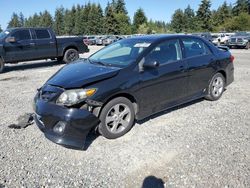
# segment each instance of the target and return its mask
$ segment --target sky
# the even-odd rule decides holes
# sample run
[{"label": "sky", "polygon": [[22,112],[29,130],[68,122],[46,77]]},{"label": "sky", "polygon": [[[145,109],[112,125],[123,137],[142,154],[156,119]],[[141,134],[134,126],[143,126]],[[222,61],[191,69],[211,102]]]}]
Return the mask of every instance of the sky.
[{"label": "sky", "polygon": [[[9,21],[13,12],[17,13],[22,12],[26,18],[27,17],[30,16],[37,12],[41,12],[47,10],[53,15],[56,8],[61,6],[61,5],[65,8],[71,8],[75,4],[84,4],[90,1],[91,2],[100,3],[103,8],[106,8],[107,2],[112,0],[0,0],[0,24],[2,29],[6,28]],[[143,8],[147,17],[150,19],[163,21],[168,22],[171,20],[171,17],[175,10],[179,8],[184,9],[190,4],[193,9],[196,11],[201,1],[202,0],[191,0],[187,1],[183,0],[125,0],[128,13],[132,20],[133,16],[135,12],[138,8]],[[218,8],[225,0],[212,0],[212,9]],[[229,4],[230,3],[234,4],[236,0],[226,0]]]}]

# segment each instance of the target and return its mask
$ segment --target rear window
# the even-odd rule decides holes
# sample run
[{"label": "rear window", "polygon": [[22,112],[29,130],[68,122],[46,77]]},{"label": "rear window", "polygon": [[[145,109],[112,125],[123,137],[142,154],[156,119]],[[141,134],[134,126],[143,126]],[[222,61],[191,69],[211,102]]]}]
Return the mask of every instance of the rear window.
[{"label": "rear window", "polygon": [[50,35],[48,31],[49,30],[39,29],[35,29],[35,31],[37,39],[50,39]]},{"label": "rear window", "polygon": [[211,52],[207,45],[201,40],[197,39],[187,38],[186,39],[182,39],[185,49],[186,55],[187,58],[192,57],[204,55],[211,54]]}]

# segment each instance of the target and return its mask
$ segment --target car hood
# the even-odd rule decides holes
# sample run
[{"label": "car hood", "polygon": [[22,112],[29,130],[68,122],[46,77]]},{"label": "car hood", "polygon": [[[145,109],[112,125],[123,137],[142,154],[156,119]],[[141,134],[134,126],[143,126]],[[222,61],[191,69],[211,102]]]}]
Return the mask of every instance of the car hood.
[{"label": "car hood", "polygon": [[60,87],[67,89],[84,87],[86,85],[113,77],[118,73],[121,68],[104,66],[89,63],[88,61],[83,60],[79,60],[77,61],[69,64],[65,66],[61,69],[48,80],[46,84],[47,84]]}]

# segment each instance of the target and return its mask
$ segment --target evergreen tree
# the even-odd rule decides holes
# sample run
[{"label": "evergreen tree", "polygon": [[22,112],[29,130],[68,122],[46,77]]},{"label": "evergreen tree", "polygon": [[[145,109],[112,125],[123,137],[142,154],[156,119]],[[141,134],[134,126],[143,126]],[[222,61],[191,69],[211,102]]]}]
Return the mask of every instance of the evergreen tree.
[{"label": "evergreen tree", "polygon": [[16,13],[13,13],[10,21],[8,24],[7,28],[10,28],[21,27],[21,25],[19,17]]},{"label": "evergreen tree", "polygon": [[118,0],[115,2],[115,6],[114,9],[115,7],[115,12],[118,13],[122,13],[126,15],[128,14],[126,7],[125,1],[123,0]]},{"label": "evergreen tree", "polygon": [[233,10],[233,15],[236,16],[237,16],[242,13],[248,13],[249,9],[249,2],[250,4],[249,0],[237,0],[235,4],[235,7],[234,5],[232,12]]},{"label": "evergreen tree", "polygon": [[64,17],[65,11],[63,7],[59,7],[61,8],[57,8],[55,12],[54,21],[54,30],[57,35],[63,35],[64,33]]},{"label": "evergreen tree", "polygon": [[202,0],[202,1],[198,9],[197,14],[197,18],[201,28],[204,31],[211,31],[212,29],[211,16],[212,14],[210,9],[211,5],[211,1],[209,0]]},{"label": "evergreen tree", "polygon": [[186,24],[185,22],[185,18],[184,13],[181,9],[177,9],[174,14],[173,14],[171,23],[171,27],[173,30],[174,31],[178,33],[180,33],[184,31],[184,25]]},{"label": "evergreen tree", "polygon": [[53,25],[53,19],[50,13],[46,10],[42,13],[40,13],[40,17],[39,26],[42,27],[52,27]]},{"label": "evergreen tree", "polygon": [[81,30],[82,28],[83,23],[82,18],[82,13],[83,7],[82,7],[78,4],[76,8],[75,19],[74,33],[77,35],[80,35],[84,32]]},{"label": "evergreen tree", "polygon": [[184,11],[184,30],[182,31],[187,32],[192,32],[196,30],[197,29],[195,23],[195,13],[194,11],[190,6],[189,4],[188,6]]},{"label": "evergreen tree", "polygon": [[70,35],[76,34],[74,33],[75,31],[75,20],[76,16],[75,18],[76,9],[74,5],[71,10],[69,10],[67,9],[65,13],[64,20],[64,28],[65,34]]},{"label": "evergreen tree", "polygon": [[0,26],[0,32],[2,32],[3,31],[1,27],[1,24]]},{"label": "evergreen tree", "polygon": [[113,6],[108,2],[107,6],[105,10],[105,25],[104,29],[106,34],[118,34],[118,25],[117,21],[115,17],[115,12]]},{"label": "evergreen tree", "polygon": [[99,8],[101,8],[100,5],[92,4],[91,7],[88,17],[89,21],[88,23],[89,27],[88,34],[102,34],[102,28],[101,24],[103,20],[103,16],[102,9]]},{"label": "evergreen tree", "polygon": [[138,28],[139,30],[140,25],[148,23],[147,22],[147,18],[145,14],[143,9],[141,8],[140,8],[135,12],[133,20],[133,25],[134,29],[133,29],[134,31],[132,32],[137,32]]},{"label": "evergreen tree", "polygon": [[238,31],[249,31],[250,29],[250,15],[248,13],[244,13],[244,12],[242,13],[238,16],[233,17],[226,22],[223,26],[223,29],[224,27],[226,31],[233,31],[231,32]]},{"label": "evergreen tree", "polygon": [[24,13],[20,12],[19,17],[20,26],[23,27],[24,27],[25,23],[25,19],[23,14]]}]

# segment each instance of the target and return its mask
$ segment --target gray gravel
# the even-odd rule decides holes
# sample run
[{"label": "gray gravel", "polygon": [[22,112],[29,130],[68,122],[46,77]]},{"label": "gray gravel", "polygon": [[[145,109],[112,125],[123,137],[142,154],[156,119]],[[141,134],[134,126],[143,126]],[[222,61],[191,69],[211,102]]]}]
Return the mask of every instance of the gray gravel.
[{"label": "gray gravel", "polygon": [[[116,140],[108,140],[100,136],[94,139],[86,151],[77,151],[64,148],[54,144],[46,139],[36,126],[32,125],[24,129],[11,129],[7,126],[14,123],[19,116],[32,112],[32,101],[36,91],[50,76],[63,66],[57,62],[45,62],[25,63],[9,66],[6,73],[0,75],[0,187],[83,187],[140,187],[149,183],[160,186],[163,181],[166,187],[250,187],[250,83],[250,50],[232,50],[235,57],[235,82],[228,87],[221,100],[214,102],[200,100],[195,102],[152,117],[147,121],[137,123],[131,131],[123,137]],[[91,52],[95,51],[98,47],[91,47]]]}]

